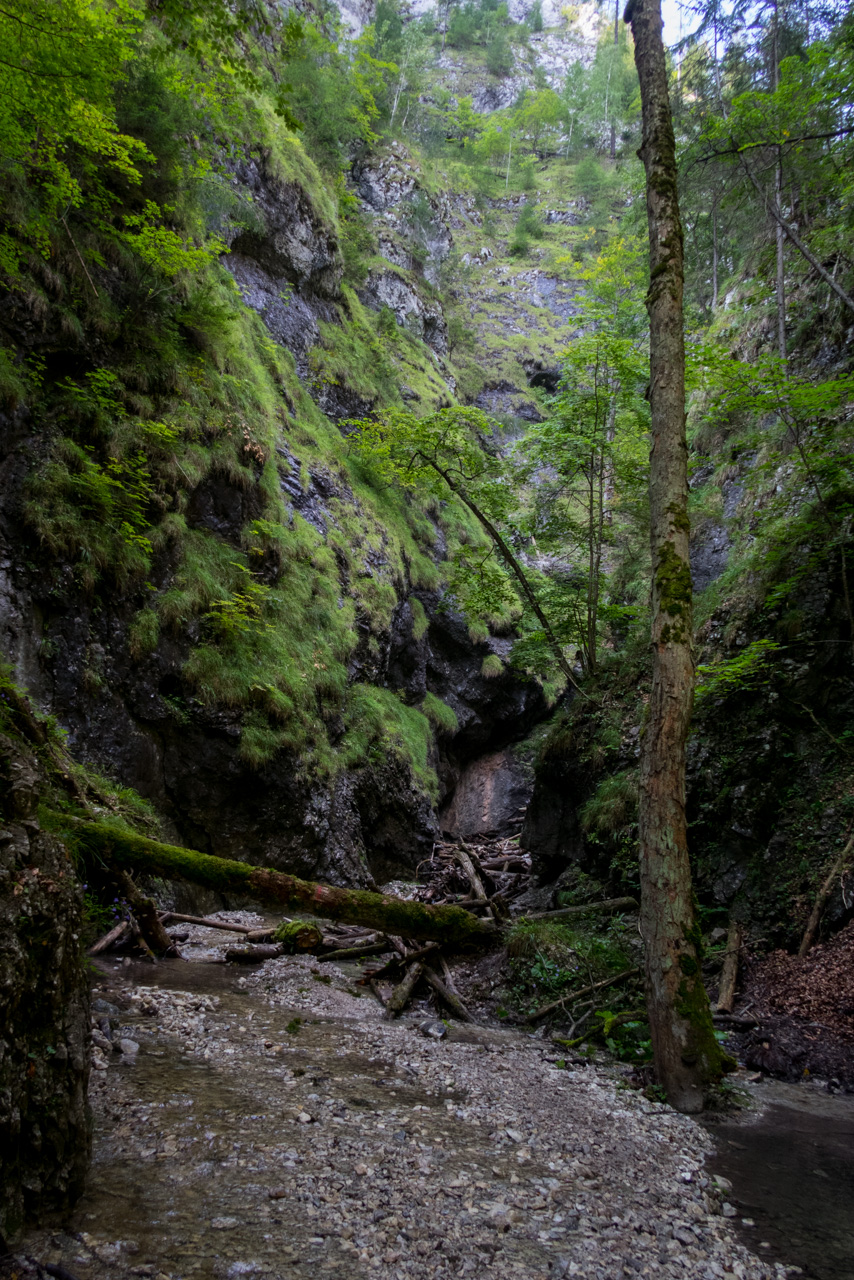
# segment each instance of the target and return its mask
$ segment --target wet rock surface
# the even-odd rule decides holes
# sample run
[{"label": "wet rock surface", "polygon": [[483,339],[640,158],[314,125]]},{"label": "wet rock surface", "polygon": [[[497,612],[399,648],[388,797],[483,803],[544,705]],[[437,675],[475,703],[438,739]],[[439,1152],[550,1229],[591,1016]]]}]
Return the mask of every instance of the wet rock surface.
[{"label": "wet rock surface", "polygon": [[509,749],[478,757],[461,773],[450,803],[440,816],[441,829],[448,835],[465,839],[490,833],[504,833],[514,829],[514,821],[527,804],[531,789],[531,769]]},{"label": "wet rock surface", "polygon": [[[371,995],[357,996],[345,971],[311,958],[280,958],[246,978],[202,963],[128,967],[102,980],[113,1038],[131,1038],[141,1046],[136,1057],[112,1053],[105,1068],[92,1074],[97,1140],[91,1186],[62,1233],[39,1232],[26,1241],[26,1251],[85,1280],[122,1280],[126,1277],[367,1276],[397,1280],[482,1274],[536,1280],[567,1276],[606,1280],[622,1274],[719,1280],[778,1280],[786,1269],[756,1257],[735,1240],[711,1179],[702,1168],[710,1140],[695,1123],[618,1086],[617,1076],[590,1066],[562,1070],[542,1041],[499,1030],[451,1026],[446,1039],[430,1034],[437,1021],[423,1011],[389,1025]],[[194,927],[188,950],[208,960],[224,940]]]},{"label": "wet rock surface", "polygon": [[79,942],[82,919],[82,891],[64,844],[39,829],[36,812],[43,781],[36,757],[17,739],[0,734],[0,1238],[18,1229],[25,1218],[68,1207],[82,1187],[89,1155],[90,1129],[86,1092],[89,1065],[86,1042],[88,1017],[88,983]]}]

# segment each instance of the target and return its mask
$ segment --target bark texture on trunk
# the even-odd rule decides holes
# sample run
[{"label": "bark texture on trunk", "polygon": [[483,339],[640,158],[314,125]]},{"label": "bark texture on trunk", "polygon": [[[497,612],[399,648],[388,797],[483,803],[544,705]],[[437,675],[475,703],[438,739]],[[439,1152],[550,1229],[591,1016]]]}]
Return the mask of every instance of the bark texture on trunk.
[{"label": "bark texture on trunk", "polygon": [[346,889],[309,882],[288,874],[161,843],[111,826],[53,814],[51,826],[81,852],[116,867],[164,877],[184,879],[221,892],[243,894],[284,909],[299,910],[328,919],[363,925],[393,934],[451,944],[481,943],[496,935],[496,926],[456,906],[430,906],[374,892]]},{"label": "bark texture on trunk", "polygon": [[645,944],[646,993],[656,1072],[670,1104],[683,1112],[701,1110],[707,1089],[719,1079],[726,1062],[714,1037],[711,1014],[701,975],[701,940],[694,913],[685,812],[685,749],[693,696],[692,615],[685,424],[683,312],[683,237],[678,204],[676,159],[662,31],[660,0],[631,0],[624,16],[632,27],[642,100],[643,140],[639,155],[645,166],[650,253],[650,284],[647,302],[650,324],[652,440],[650,469],[653,682],[641,756],[640,827],[641,930]]}]

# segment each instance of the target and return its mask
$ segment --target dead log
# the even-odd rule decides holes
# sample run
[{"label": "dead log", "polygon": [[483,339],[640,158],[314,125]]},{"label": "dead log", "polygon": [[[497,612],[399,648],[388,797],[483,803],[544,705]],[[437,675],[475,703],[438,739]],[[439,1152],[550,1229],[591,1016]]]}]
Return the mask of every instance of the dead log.
[{"label": "dead log", "polygon": [[131,910],[146,948],[155,957],[180,957],[176,945],[166,932],[165,928],[160,919],[154,901],[143,894],[126,871],[114,866],[111,871],[111,875]]},{"label": "dead log", "polygon": [[431,968],[424,966],[424,977],[444,1002],[456,1015],[462,1021],[476,1025],[476,1021],[461,1000],[438,976]]},{"label": "dead log", "polygon": [[386,1007],[386,1002],[381,990],[379,984],[376,980],[371,979],[369,983],[370,990],[377,1000],[384,1011]]},{"label": "dead log", "polygon": [[[398,953],[380,968],[366,973],[364,979],[356,979],[362,985],[366,982],[371,983],[399,968],[401,964],[420,959],[434,952],[439,945],[435,943],[428,943],[426,946],[402,956]],[[329,957],[325,956],[319,958],[326,959]]]},{"label": "dead log", "polygon": [[733,1008],[739,964],[739,960],[743,931],[743,927],[740,921],[730,920],[720,984],[719,995],[716,1008],[718,1013],[731,1013]]},{"label": "dead log", "polygon": [[565,1006],[567,1002],[575,1002],[583,996],[606,988],[640,974],[639,968],[631,968],[609,978],[572,991],[559,999],[537,1009],[526,1018],[527,1022],[534,1022],[554,1011]]},{"label": "dead log", "polygon": [[462,868],[471,885],[475,901],[487,903],[487,894],[470,855],[464,847],[454,848],[454,856]]},{"label": "dead log", "polygon": [[434,907],[373,892],[340,888],[309,882],[284,873],[157,842],[104,823],[93,823],[53,812],[48,819],[53,830],[77,848],[81,854],[165,878],[182,878],[226,894],[242,894],[260,901],[330,919],[360,924],[375,930],[456,945],[484,943],[498,936],[495,924],[456,907]]},{"label": "dead log", "polygon": [[424,969],[423,963],[415,960],[407,969],[404,977],[400,984],[394,989],[385,1006],[386,1017],[390,1020],[398,1016],[408,1003]]},{"label": "dead log", "polygon": [[122,920],[107,933],[100,938],[89,950],[89,956],[95,956],[106,951],[114,944],[120,940],[127,931],[130,923],[126,920]]},{"label": "dead log", "polygon": [[281,946],[283,952],[289,954],[297,954],[316,953],[323,944],[323,936],[319,927],[313,922],[299,920],[284,922],[277,927],[273,934],[273,941]]},{"label": "dead log", "polygon": [[854,848],[854,835],[847,843],[833,865],[820,890],[810,916],[798,953],[798,958],[803,958],[808,952],[815,940],[824,909],[832,893],[837,878],[845,869]]},{"label": "dead log", "polygon": [[544,912],[525,914],[518,918],[530,920],[555,919],[596,911],[613,911],[637,909],[639,904],[636,899],[629,897],[623,897],[580,905],[576,905]]},{"label": "dead log", "polygon": [[278,958],[285,953],[281,945],[258,945],[235,948],[229,948],[225,954],[226,961],[231,963],[252,964],[261,963],[266,960]]}]

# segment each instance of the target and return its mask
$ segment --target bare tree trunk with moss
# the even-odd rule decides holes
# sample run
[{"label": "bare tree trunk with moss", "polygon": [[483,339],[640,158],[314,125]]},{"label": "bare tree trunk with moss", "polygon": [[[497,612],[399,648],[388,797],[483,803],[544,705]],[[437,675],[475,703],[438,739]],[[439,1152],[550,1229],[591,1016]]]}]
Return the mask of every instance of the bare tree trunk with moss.
[{"label": "bare tree trunk with moss", "polygon": [[166,844],[104,823],[91,822],[56,813],[48,816],[49,826],[81,854],[111,868],[188,881],[224,893],[241,894],[286,910],[297,910],[328,919],[362,925],[396,935],[457,945],[485,943],[497,937],[496,925],[456,906],[429,906],[379,893],[316,884],[285,873]]},{"label": "bare tree trunk with moss", "polygon": [[693,697],[692,616],[685,419],[683,305],[683,236],[678,204],[676,159],[662,31],[660,0],[630,0],[624,16],[632,28],[642,101],[643,139],[639,154],[645,166],[650,254],[650,285],[647,299],[650,327],[652,624],[653,680],[641,756],[640,815],[641,930],[645,944],[646,994],[656,1073],[670,1104],[684,1113],[701,1110],[708,1089],[719,1080],[728,1063],[714,1037],[710,1008],[702,980],[700,935],[694,912],[685,811],[685,750]]},{"label": "bare tree trunk with moss", "polygon": [[[785,233],[779,221],[775,221],[776,261],[776,294],[778,345],[778,352],[784,371],[787,363],[786,321],[785,263],[784,256]],[[776,2],[774,6],[773,29],[773,89],[775,93],[779,88],[779,10]],[[775,201],[777,208],[783,209],[782,147],[778,146],[776,150],[775,179]]]}]

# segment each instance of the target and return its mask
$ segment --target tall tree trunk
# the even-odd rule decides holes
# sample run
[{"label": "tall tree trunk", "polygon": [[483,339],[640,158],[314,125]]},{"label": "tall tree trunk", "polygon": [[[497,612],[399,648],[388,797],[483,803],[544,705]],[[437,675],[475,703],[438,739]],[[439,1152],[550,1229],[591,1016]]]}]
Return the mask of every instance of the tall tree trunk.
[{"label": "tall tree trunk", "polygon": [[[616,125],[614,120],[612,120],[610,134],[610,158],[613,163],[616,159]],[[614,39],[614,47],[617,48],[619,40],[619,10],[620,0],[615,0]]]},{"label": "tall tree trunk", "polygon": [[712,267],[712,298],[711,309],[713,316],[717,307],[718,297],[718,285],[719,263],[717,207],[717,192],[712,205],[713,256]]},{"label": "tall tree trunk", "polygon": [[[784,369],[787,362],[785,272],[784,255],[785,232],[780,222],[775,220],[776,258],[776,293],[778,344],[778,353]],[[774,5],[773,54],[773,88],[776,93],[779,87],[779,17],[778,6]],[[778,146],[775,169],[775,201],[777,208],[782,209],[782,148]]]},{"label": "tall tree trunk", "polygon": [[714,1037],[710,1008],[701,977],[701,939],[694,912],[685,815],[685,748],[693,697],[692,604],[687,505],[687,449],[685,431],[683,307],[683,238],[678,204],[676,159],[663,40],[660,0],[630,0],[624,18],[632,25],[642,101],[643,139],[639,154],[645,166],[650,253],[650,286],[646,302],[650,321],[651,390],[651,508],[653,681],[641,756],[640,828],[641,930],[645,944],[646,993],[656,1072],[670,1104],[686,1113],[701,1110],[707,1090],[720,1078],[726,1062]]}]

